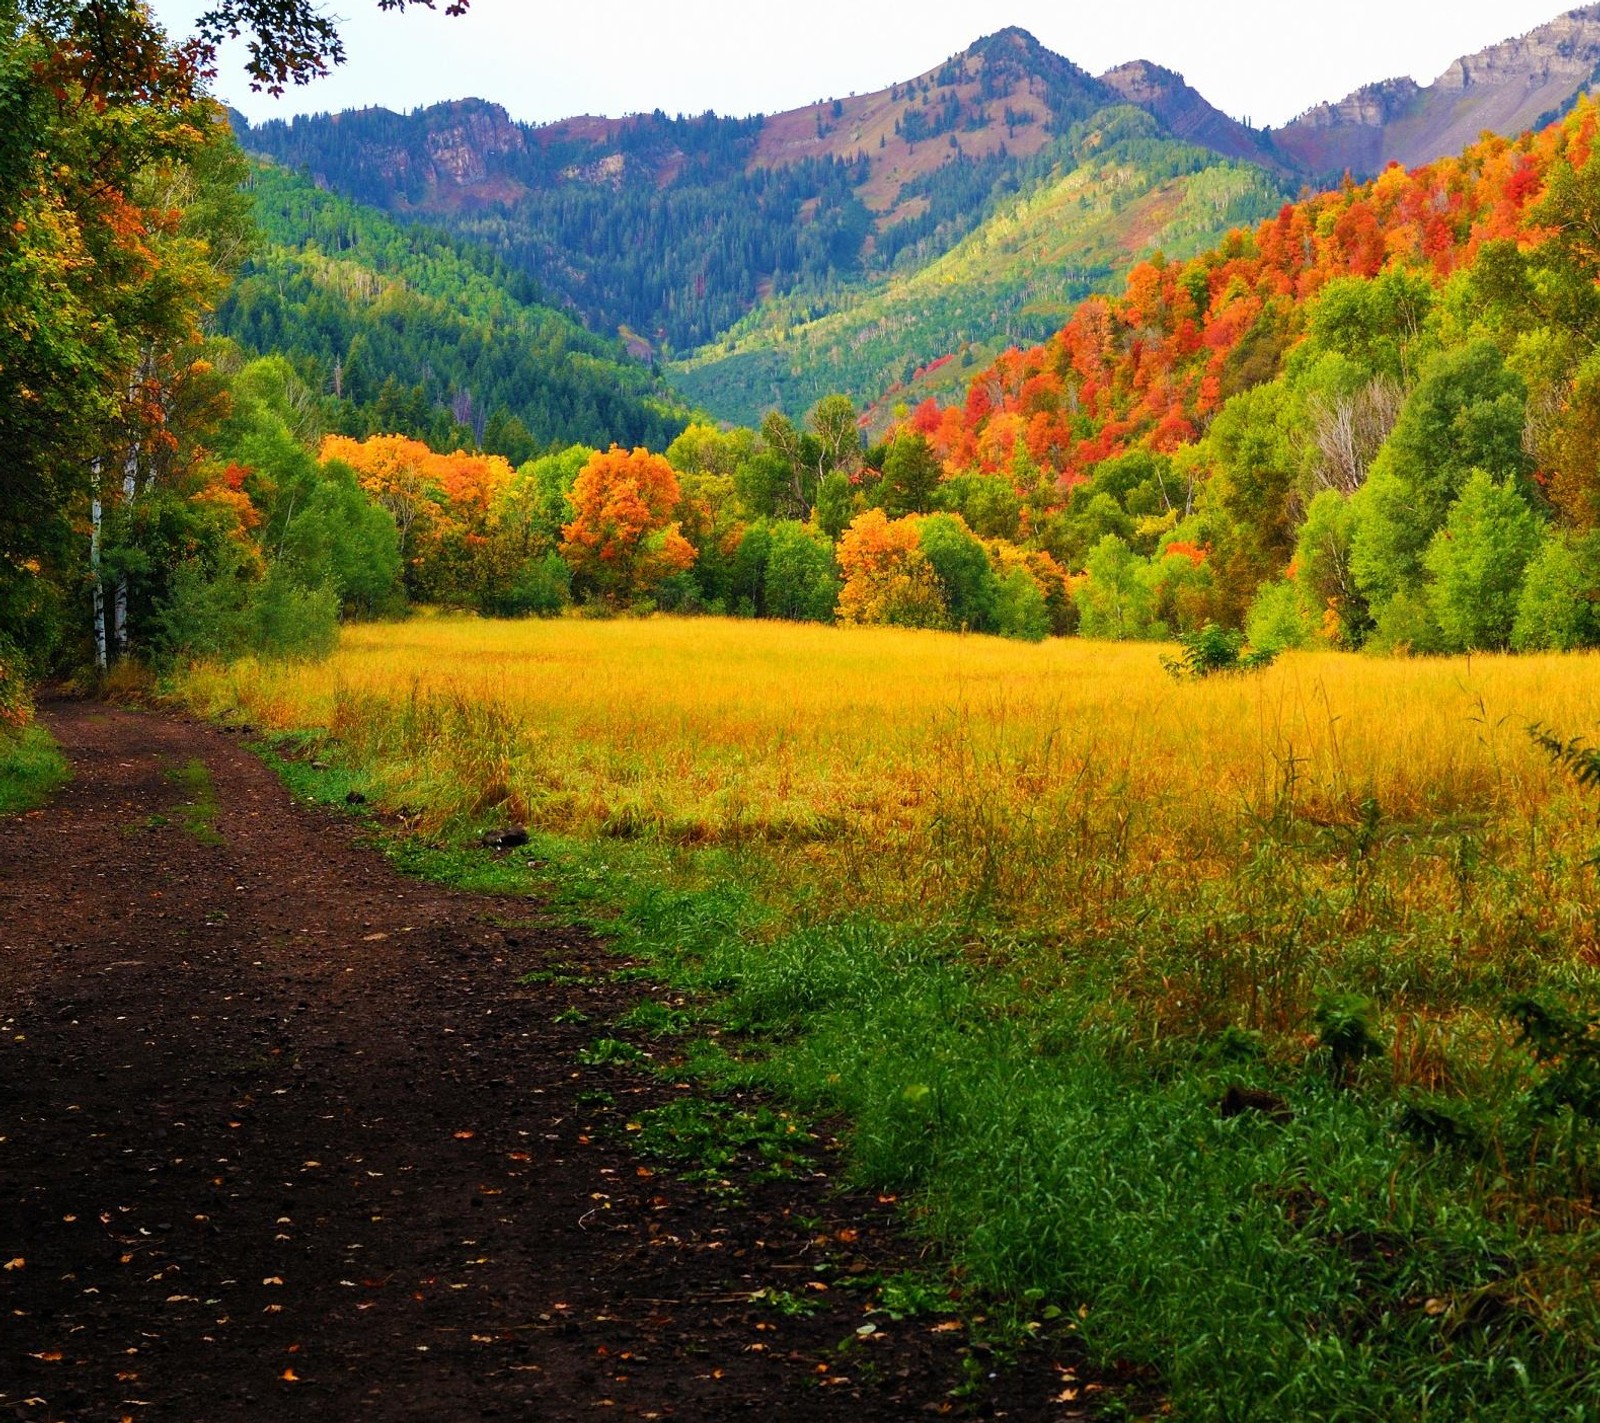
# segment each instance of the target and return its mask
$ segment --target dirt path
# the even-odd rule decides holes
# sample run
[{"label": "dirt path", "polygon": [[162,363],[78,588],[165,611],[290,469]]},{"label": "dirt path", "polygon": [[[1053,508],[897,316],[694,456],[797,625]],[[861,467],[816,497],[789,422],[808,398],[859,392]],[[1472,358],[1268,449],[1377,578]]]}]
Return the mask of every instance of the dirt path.
[{"label": "dirt path", "polygon": [[[467,896],[401,878],[341,819],[297,808],[270,772],[226,735],[191,721],[63,703],[47,719],[74,764],[75,781],[46,812],[0,823],[0,1414],[48,1423],[305,1419],[653,1418],[898,1419],[942,1413],[1050,1420],[1080,1416],[1059,1398],[1071,1386],[1041,1353],[1005,1370],[971,1403],[949,1399],[952,1386],[991,1368],[960,1331],[866,1315],[858,1292],[809,1290],[819,1265],[889,1272],[912,1259],[884,1204],[834,1193],[823,1176],[760,1186],[732,1205],[640,1165],[620,1130],[629,1114],[671,1098],[675,1087],[622,1069],[578,1067],[576,1054],[641,993],[610,978],[617,961],[585,936],[540,922],[537,903]],[[213,835],[182,816],[196,760],[208,768],[218,803]],[[764,1287],[821,1301],[820,1313],[792,1318],[749,1299]],[[523,987],[525,973],[586,963],[586,982]],[[552,1021],[576,1005],[594,1020],[587,1026]],[[593,1089],[608,1088],[619,1106],[594,1106]],[[841,1350],[869,1322],[878,1332]]]}]

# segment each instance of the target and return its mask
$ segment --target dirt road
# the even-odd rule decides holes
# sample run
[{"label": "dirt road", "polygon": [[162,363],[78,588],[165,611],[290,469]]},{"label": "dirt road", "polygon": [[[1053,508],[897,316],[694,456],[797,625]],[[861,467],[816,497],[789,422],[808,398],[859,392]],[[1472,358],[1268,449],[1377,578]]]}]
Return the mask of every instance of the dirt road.
[{"label": "dirt road", "polygon": [[[942,1414],[1055,1420],[1079,1416],[1052,1361],[1039,1352],[1003,1371],[939,1319],[867,1316],[863,1292],[838,1287],[851,1272],[893,1273],[914,1259],[887,1204],[834,1190],[824,1173],[753,1187],[732,1204],[642,1162],[627,1146],[626,1121],[683,1089],[633,1069],[580,1066],[578,1053],[647,990],[614,980],[617,960],[588,936],[549,923],[533,901],[479,898],[400,878],[347,819],[297,807],[271,773],[231,737],[179,718],[60,703],[46,713],[76,777],[48,810],[0,824],[0,1416],[40,1423],[216,1423],[250,1419],[408,1420],[641,1418],[900,1419]],[[818,1312],[793,1316],[751,1297],[763,1289],[807,1301]],[[525,986],[523,976],[559,966],[570,983]]]}]

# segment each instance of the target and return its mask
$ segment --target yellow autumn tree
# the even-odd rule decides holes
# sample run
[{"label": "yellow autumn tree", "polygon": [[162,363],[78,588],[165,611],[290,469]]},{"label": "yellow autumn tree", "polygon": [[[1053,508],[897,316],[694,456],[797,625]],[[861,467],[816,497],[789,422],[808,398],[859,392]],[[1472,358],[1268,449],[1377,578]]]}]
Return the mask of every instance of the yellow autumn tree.
[{"label": "yellow autumn tree", "polygon": [[838,546],[838,561],[845,580],[838,603],[839,621],[846,624],[884,624],[908,627],[939,628],[949,625],[949,615],[938,576],[921,547],[919,515],[890,520],[880,508],[862,512],[845,531]]}]

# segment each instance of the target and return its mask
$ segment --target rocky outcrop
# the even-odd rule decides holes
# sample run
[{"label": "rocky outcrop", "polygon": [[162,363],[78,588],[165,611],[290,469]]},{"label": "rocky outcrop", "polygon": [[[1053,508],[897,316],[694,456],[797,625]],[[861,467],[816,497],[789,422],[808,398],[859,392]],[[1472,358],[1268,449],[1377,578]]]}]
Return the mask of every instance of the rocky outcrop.
[{"label": "rocky outcrop", "polygon": [[1348,171],[1358,178],[1371,176],[1393,161],[1411,168],[1461,151],[1486,130],[1511,136],[1554,120],[1583,94],[1600,88],[1600,4],[1572,11],[1527,34],[1455,61],[1433,84],[1422,88],[1407,78],[1366,87],[1341,102],[1315,107],[1273,135],[1276,146],[1310,177],[1329,181]]},{"label": "rocky outcrop", "polygon": [[464,187],[484,182],[490,177],[493,160],[522,153],[526,146],[523,131],[500,106],[476,101],[463,101],[428,109],[424,142],[434,181]]}]

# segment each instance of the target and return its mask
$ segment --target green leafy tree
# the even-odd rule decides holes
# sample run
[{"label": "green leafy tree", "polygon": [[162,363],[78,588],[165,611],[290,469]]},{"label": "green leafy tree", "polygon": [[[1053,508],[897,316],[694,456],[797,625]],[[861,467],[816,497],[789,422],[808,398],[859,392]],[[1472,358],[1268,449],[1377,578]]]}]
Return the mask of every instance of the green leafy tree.
[{"label": "green leafy tree", "polygon": [[1547,533],[1527,567],[1511,637],[1512,646],[1519,651],[1547,651],[1564,652],[1600,644],[1600,609],[1597,605],[1597,592],[1600,588],[1600,553],[1594,534],[1580,540],[1557,533]]},{"label": "green leafy tree", "polygon": [[921,551],[933,569],[942,591],[944,604],[954,625],[975,632],[991,632],[997,629],[997,607],[999,585],[985,549],[958,515],[936,514],[921,520],[918,531]]},{"label": "green leafy tree", "polygon": [[877,502],[891,518],[928,513],[933,508],[942,473],[940,462],[924,436],[907,430],[897,436],[887,451],[877,491]]},{"label": "green leafy tree", "polygon": [[998,581],[995,602],[995,630],[1002,636],[1030,642],[1043,641],[1052,631],[1052,619],[1046,598],[1035,580],[1024,568],[1014,568]]},{"label": "green leafy tree", "polygon": [[353,470],[334,461],[322,468],[320,481],[304,507],[288,522],[279,553],[305,587],[333,587],[344,614],[378,615],[398,611],[404,604],[399,533],[391,514],[364,494]]},{"label": "green leafy tree", "polygon": [[1148,566],[1119,536],[1107,535],[1096,546],[1086,562],[1087,577],[1079,583],[1073,594],[1080,612],[1080,634],[1086,637],[1113,640],[1147,637],[1150,628],[1152,597],[1145,575]]},{"label": "green leafy tree", "polygon": [[1252,603],[1246,620],[1245,633],[1249,644],[1253,647],[1272,652],[1308,646],[1315,631],[1306,615],[1305,608],[1298,589],[1293,582],[1286,579],[1263,584]]},{"label": "green leafy tree", "polygon": [[1364,487],[1355,496],[1357,517],[1351,547],[1351,569],[1358,587],[1376,609],[1402,591],[1419,592],[1423,579],[1423,556],[1472,472],[1480,469],[1499,479],[1523,480],[1531,470],[1524,444],[1526,388],[1521,377],[1509,369],[1497,346],[1481,340],[1436,357],[1405,406]]},{"label": "green leafy tree", "polygon": [[1372,625],[1367,602],[1356,581],[1351,562],[1357,511],[1350,498],[1333,489],[1321,491],[1312,501],[1297,534],[1293,579],[1308,621],[1330,639],[1350,648],[1360,647]]},{"label": "green leafy tree", "polygon": [[1426,551],[1424,563],[1432,579],[1427,597],[1447,650],[1503,649],[1510,644],[1526,569],[1540,546],[1541,522],[1510,483],[1497,484],[1484,470],[1471,473],[1460,497]]},{"label": "green leafy tree", "polygon": [[766,616],[797,621],[827,622],[832,620],[840,588],[832,541],[795,521],[781,521],[771,526],[764,578],[764,610]]}]

